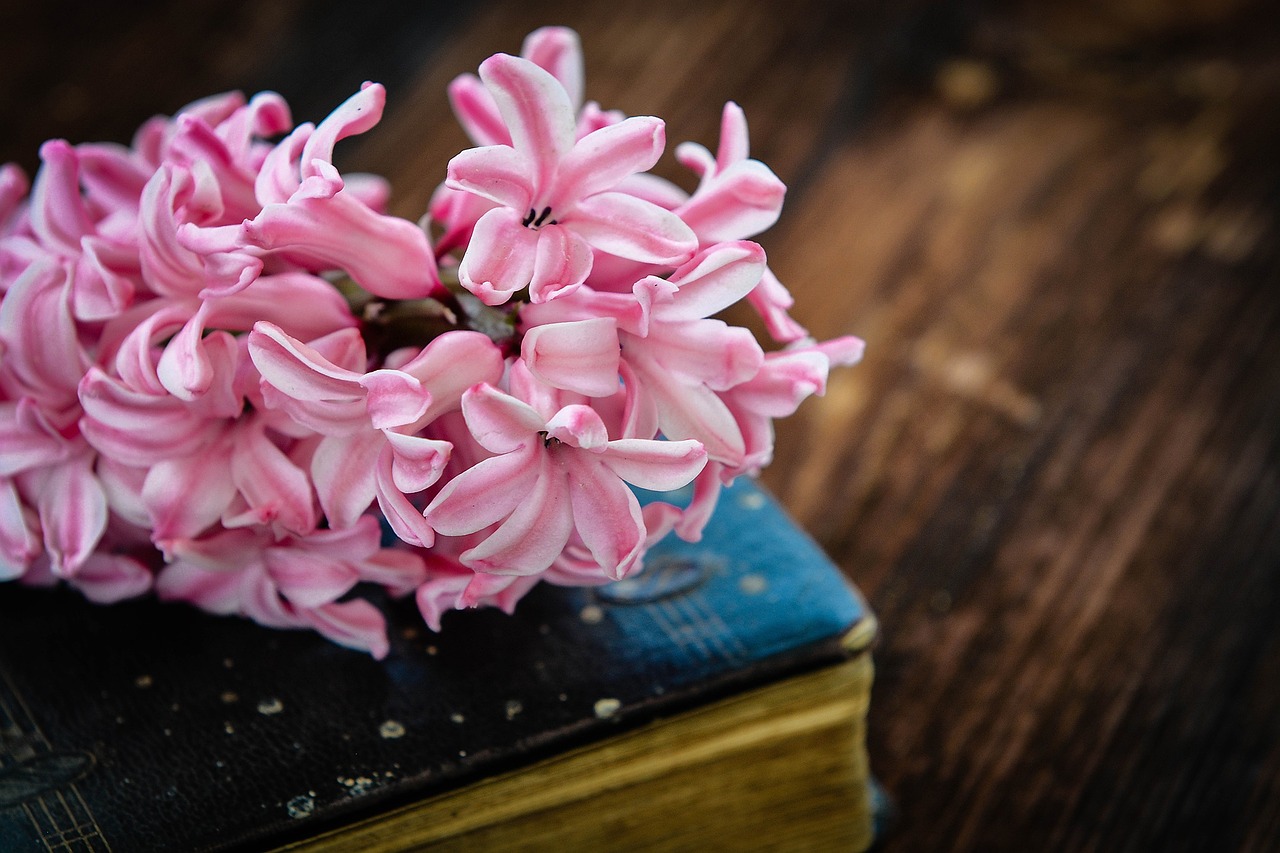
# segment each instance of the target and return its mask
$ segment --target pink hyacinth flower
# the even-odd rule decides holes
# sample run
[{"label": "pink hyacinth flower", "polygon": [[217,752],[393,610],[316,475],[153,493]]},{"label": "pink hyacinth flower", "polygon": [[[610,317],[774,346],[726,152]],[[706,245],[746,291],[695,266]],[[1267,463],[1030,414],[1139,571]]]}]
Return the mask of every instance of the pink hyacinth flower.
[{"label": "pink hyacinth flower", "polygon": [[[786,187],[764,163],[749,158],[749,138],[745,115],[737,103],[727,102],[723,110],[719,146],[715,157],[703,146],[690,142],[681,143],[676,149],[677,160],[700,176],[700,184],[691,197],[674,210],[697,234],[702,247],[722,241],[750,239],[772,226],[780,215]],[[785,342],[799,340],[808,334],[787,312],[793,304],[792,296],[767,267],[757,287],[748,294],[747,299],[760,315],[773,339]]]},{"label": "pink hyacinth flower", "polygon": [[[584,290],[551,304],[527,306],[521,312],[522,321],[533,327],[526,334],[522,355],[535,376],[557,387],[583,390],[592,385],[604,386],[610,375],[618,376],[617,362],[598,357],[594,366],[573,364],[561,355],[602,332],[616,328],[622,360],[637,381],[628,384],[629,391],[656,408],[657,425],[668,439],[697,439],[712,459],[736,468],[743,463],[747,448],[737,422],[718,394],[754,377],[763,363],[763,353],[749,331],[707,317],[738,301],[756,286],[764,266],[764,251],[753,242],[725,243],[704,252],[675,271],[668,280],[650,276],[634,284],[633,296]],[[598,328],[605,322],[614,323],[607,330]]]},{"label": "pink hyacinth flower", "polygon": [[156,579],[156,589],[162,599],[187,601],[213,613],[243,615],[265,626],[281,628],[309,628],[342,645],[370,652],[375,658],[383,658],[389,649],[383,616],[368,600],[344,598],[360,580],[379,584],[399,595],[414,589],[426,575],[421,558],[408,552],[379,548],[380,530],[376,520],[366,516],[356,525],[344,531],[321,530],[304,537],[276,539],[259,530],[228,530],[197,540],[176,540],[163,543],[169,562]]},{"label": "pink hyacinth flower", "polygon": [[530,405],[487,385],[476,385],[462,397],[462,411],[477,442],[494,455],[449,480],[426,510],[426,520],[442,536],[464,536],[497,525],[481,542],[459,555],[462,564],[476,571],[504,575],[534,575],[545,571],[559,556],[575,531],[606,577],[618,579],[635,568],[648,534],[637,499],[625,483],[662,492],[680,487],[694,478],[706,463],[706,453],[697,441],[611,440],[600,416],[588,406],[574,403],[544,415]]},{"label": "pink hyacinth flower", "polygon": [[310,472],[324,513],[333,528],[351,527],[375,499],[396,534],[409,545],[432,546],[435,534],[406,496],[421,492],[437,482],[450,455],[451,443],[417,434],[442,414],[458,408],[464,390],[478,382],[496,382],[502,376],[503,360],[495,344],[478,332],[458,331],[446,333],[395,368],[364,372],[365,347],[355,330],[345,330],[305,345],[271,324],[261,322],[249,336],[249,352],[262,376],[265,404],[290,416],[296,423],[321,435],[311,459]]},{"label": "pink hyacinth flower", "polygon": [[561,82],[529,60],[498,54],[481,65],[480,74],[495,101],[513,142],[466,150],[449,162],[447,187],[483,197],[498,205],[479,218],[458,272],[462,284],[488,305],[499,305],[528,285],[532,302],[542,302],[576,289],[592,271],[593,249],[641,262],[674,266],[690,257],[698,242],[692,231],[675,215],[647,201],[615,190],[626,177],[653,167],[665,146],[664,124],[656,117],[636,117],[602,128],[576,141],[573,105]]}]

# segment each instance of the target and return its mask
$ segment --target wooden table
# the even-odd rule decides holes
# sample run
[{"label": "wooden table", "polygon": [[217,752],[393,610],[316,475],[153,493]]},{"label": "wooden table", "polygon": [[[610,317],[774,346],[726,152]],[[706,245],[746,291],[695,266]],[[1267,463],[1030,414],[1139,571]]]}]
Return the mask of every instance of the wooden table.
[{"label": "wooden table", "polygon": [[[881,4],[802,0],[786,5],[613,0],[584,10],[569,2],[384,2],[363,13],[339,2],[203,3],[141,3],[108,14],[103,4],[10,4],[0,31],[0,156],[33,167],[43,137],[124,140],[145,117],[223,88],[277,88],[293,102],[297,120],[318,119],[367,78],[387,83],[391,96],[383,125],[342,152],[344,165],[390,176],[399,213],[416,217],[464,138],[447,111],[444,84],[496,50],[516,51],[525,32],[548,22],[576,26],[586,43],[589,96],[610,107],[667,118],[669,138],[714,144],[721,103],[738,100],[751,122],[754,152],[791,186],[783,222],[762,238],[774,268],[798,299],[797,317],[819,337],[856,333],[870,344],[864,364],[833,376],[828,395],[780,426],[777,460],[763,478],[866,593],[884,625],[871,725],[872,765],[898,804],[899,820],[884,850],[1275,849],[1280,843],[1280,261],[1276,213],[1280,190],[1280,67],[1263,3],[1171,3],[1149,0],[1059,6]],[[659,171],[681,174],[669,156]]]}]

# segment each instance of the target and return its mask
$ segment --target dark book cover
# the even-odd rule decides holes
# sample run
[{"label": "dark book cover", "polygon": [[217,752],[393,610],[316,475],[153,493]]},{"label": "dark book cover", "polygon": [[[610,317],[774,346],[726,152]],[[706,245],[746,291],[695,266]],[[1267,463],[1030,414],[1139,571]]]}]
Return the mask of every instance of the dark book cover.
[{"label": "dark book cover", "polygon": [[313,634],[266,630],[246,621],[145,600],[98,608],[71,593],[0,586],[0,851],[215,850],[281,844],[492,775],[759,684],[842,660],[850,654],[841,639],[867,616],[865,606],[815,544],[754,484],[743,478],[725,493],[702,542],[692,545],[670,537],[651,552],[641,576],[593,590],[540,587],[520,603],[513,617],[492,610],[448,614],[438,635],[423,626],[410,601],[390,604],[391,652],[383,662],[334,645]]}]

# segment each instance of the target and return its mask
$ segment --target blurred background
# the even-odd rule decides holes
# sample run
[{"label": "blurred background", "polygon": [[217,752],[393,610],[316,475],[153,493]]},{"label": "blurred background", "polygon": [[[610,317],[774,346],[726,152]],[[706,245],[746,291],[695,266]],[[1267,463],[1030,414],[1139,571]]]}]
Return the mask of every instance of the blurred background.
[{"label": "blurred background", "polygon": [[[781,222],[761,238],[775,271],[796,297],[795,317],[820,338],[853,333],[869,341],[865,363],[833,375],[827,395],[779,426],[777,460],[762,478],[867,596],[883,627],[869,733],[873,769],[898,804],[898,819],[884,850],[1276,849],[1280,842],[1280,258],[1276,237],[1280,182],[1280,36],[1267,3],[1244,0],[1089,0],[1077,3],[794,2],[790,4],[613,0],[606,4],[481,0],[369,2],[152,2],[0,4],[0,158],[34,171],[43,138],[126,141],[142,120],[216,91],[276,89],[290,100],[296,121],[319,120],[368,78],[388,85],[388,110],[380,127],[340,148],[339,164],[391,178],[396,212],[417,219],[465,138],[446,106],[445,84],[495,51],[516,52],[528,31],[553,22],[578,28],[586,50],[587,96],[610,108],[665,117],[670,141],[716,142],[721,105],[732,98],[746,108],[754,150],[791,188]],[[657,171],[690,185],[669,155]]]}]

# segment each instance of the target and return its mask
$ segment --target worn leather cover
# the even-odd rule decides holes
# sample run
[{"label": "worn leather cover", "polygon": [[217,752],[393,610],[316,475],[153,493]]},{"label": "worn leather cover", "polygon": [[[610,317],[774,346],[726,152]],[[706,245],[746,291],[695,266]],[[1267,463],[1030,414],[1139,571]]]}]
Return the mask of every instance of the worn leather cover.
[{"label": "worn leather cover", "polygon": [[181,606],[144,601],[93,607],[74,594],[0,585],[0,851],[184,851],[267,848],[500,772],[751,686],[838,660],[849,654],[840,639],[867,614],[862,603],[820,551],[757,486],[743,478],[725,494],[701,544],[691,545],[669,538],[651,553],[642,576],[595,590],[540,587],[509,616],[492,610],[449,614],[439,636],[423,626],[409,602],[391,606],[392,652],[380,662],[307,633],[270,631],[239,619],[215,617]]}]

